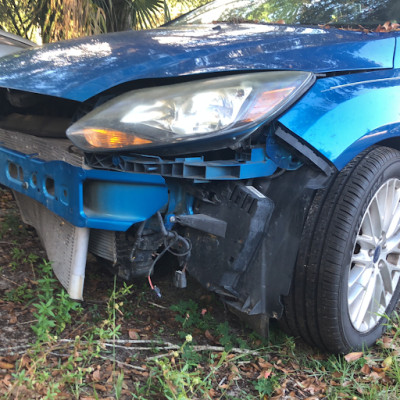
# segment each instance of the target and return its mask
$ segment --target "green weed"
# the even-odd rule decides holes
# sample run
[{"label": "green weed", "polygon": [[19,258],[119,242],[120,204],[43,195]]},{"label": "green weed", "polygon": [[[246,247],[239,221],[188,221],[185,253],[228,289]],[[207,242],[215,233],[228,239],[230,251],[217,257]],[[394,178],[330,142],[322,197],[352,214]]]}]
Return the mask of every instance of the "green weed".
[{"label": "green weed", "polygon": [[51,339],[51,334],[58,335],[62,333],[66,327],[72,320],[72,313],[79,313],[83,310],[80,303],[69,298],[63,288],[56,294],[56,289],[58,286],[57,281],[53,277],[51,264],[45,261],[39,266],[42,276],[38,281],[38,292],[37,294],[38,302],[33,304],[37,311],[34,314],[37,322],[31,327],[37,337],[37,342],[45,342]]},{"label": "green weed", "polygon": [[23,283],[23,284],[14,289],[9,290],[5,293],[4,298],[7,301],[18,303],[23,303],[25,304],[33,300],[35,296],[34,291],[29,287],[27,283]]}]

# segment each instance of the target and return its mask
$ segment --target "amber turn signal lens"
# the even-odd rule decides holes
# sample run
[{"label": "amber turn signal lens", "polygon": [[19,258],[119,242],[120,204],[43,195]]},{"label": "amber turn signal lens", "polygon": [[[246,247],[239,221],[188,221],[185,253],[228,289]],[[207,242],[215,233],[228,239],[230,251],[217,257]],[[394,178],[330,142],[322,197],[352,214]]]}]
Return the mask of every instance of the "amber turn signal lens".
[{"label": "amber turn signal lens", "polygon": [[82,133],[87,142],[93,147],[97,148],[110,149],[122,148],[127,146],[148,144],[153,142],[151,140],[143,139],[136,136],[119,131],[106,129],[96,128],[86,128],[82,130]]},{"label": "amber turn signal lens", "polygon": [[271,110],[278,106],[284,100],[291,95],[291,93],[297,88],[292,87],[285,88],[274,90],[264,92],[260,95],[250,111],[249,112],[243,122],[251,122],[256,120],[263,117],[262,116],[266,114],[266,110]]}]

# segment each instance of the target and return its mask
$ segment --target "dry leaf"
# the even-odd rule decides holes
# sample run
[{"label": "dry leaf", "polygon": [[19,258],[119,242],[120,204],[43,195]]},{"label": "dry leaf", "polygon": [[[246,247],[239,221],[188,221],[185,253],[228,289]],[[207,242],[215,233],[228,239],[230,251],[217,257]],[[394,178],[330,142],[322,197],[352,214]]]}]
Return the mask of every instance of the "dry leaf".
[{"label": "dry leaf", "polygon": [[273,365],[272,364],[268,362],[263,360],[264,361],[260,361],[260,360],[259,358],[258,365],[263,369],[273,368]]},{"label": "dry leaf", "polygon": [[268,379],[268,378],[271,374],[272,373],[272,369],[265,369],[267,370],[262,370],[258,377],[256,378],[259,379]]},{"label": "dry leaf", "polygon": [[344,357],[347,362],[353,362],[359,359],[363,356],[363,352],[353,352],[348,354]]},{"label": "dry leaf", "polygon": [[96,369],[93,373],[92,375],[93,381],[97,382],[101,380],[101,375],[100,370]]},{"label": "dry leaf", "polygon": [[382,340],[382,347],[386,349],[391,348],[392,346],[392,338],[386,337],[385,336]]},{"label": "dry leaf", "polygon": [[94,383],[94,388],[97,390],[104,392],[108,391],[107,390],[106,386],[96,383],[95,385]]},{"label": "dry leaf", "polygon": [[133,340],[137,340],[140,339],[140,336],[138,332],[136,331],[138,330],[133,329],[129,329],[128,332],[129,338]]},{"label": "dry leaf", "polygon": [[216,342],[216,340],[213,335],[208,331],[210,330],[206,330],[204,333],[205,337],[210,341],[212,342]]},{"label": "dry leaf", "polygon": [[371,374],[369,376],[372,378],[377,380],[381,378],[380,374],[379,374],[376,372],[371,372]]},{"label": "dry leaf", "polygon": [[6,362],[0,361],[0,369],[14,369],[14,365]]},{"label": "dry leaf", "polygon": [[361,368],[361,372],[366,375],[369,375],[371,371],[370,366],[369,368],[368,364],[366,364]]}]

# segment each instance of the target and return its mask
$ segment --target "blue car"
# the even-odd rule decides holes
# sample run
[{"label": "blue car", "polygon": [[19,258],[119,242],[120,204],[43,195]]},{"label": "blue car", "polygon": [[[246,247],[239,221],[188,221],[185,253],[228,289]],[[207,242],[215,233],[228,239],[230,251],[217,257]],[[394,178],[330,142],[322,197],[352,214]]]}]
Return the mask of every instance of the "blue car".
[{"label": "blue car", "polygon": [[186,272],[219,296],[236,313],[260,333],[267,334],[270,318],[279,318],[284,329],[329,352],[346,352],[370,346],[382,335],[387,319],[398,303],[400,287],[400,6],[399,0],[216,0],[158,29],[117,33],[51,44],[42,47],[25,50],[0,59],[0,183],[13,190],[24,221],[36,228],[57,276],[72,298],[82,299],[87,252],[104,260],[117,275],[128,280],[144,276],[155,293],[159,294],[153,275],[154,268],[163,268],[165,253],[173,253],[177,268],[174,281],[178,291],[186,286]]}]

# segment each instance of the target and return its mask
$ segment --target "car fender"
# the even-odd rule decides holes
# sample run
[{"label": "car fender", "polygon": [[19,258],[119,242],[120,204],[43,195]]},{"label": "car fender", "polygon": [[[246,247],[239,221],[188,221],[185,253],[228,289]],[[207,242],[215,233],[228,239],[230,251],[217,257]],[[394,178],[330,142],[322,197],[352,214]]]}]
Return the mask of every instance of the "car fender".
[{"label": "car fender", "polygon": [[311,89],[288,111],[279,118],[279,122],[331,162],[340,170],[352,159],[363,150],[373,145],[392,138],[400,136],[400,75],[398,70],[387,70],[344,75],[319,79]]}]

